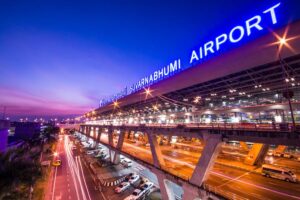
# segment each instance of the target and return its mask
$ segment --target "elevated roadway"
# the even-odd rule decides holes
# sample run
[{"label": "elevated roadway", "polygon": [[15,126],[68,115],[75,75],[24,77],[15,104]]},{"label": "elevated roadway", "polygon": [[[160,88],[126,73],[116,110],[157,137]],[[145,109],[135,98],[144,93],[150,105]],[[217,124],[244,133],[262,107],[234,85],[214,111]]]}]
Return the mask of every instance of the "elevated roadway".
[{"label": "elevated roadway", "polygon": [[[248,154],[240,149],[234,154],[227,153],[231,149],[224,147],[222,140],[228,140],[226,133],[201,132],[208,129],[191,125],[179,130],[174,130],[179,127],[147,126],[94,126],[95,129],[91,129],[92,125],[82,125],[81,129],[88,137],[92,137],[96,141],[106,145],[113,151],[120,154],[124,154],[144,165],[157,175],[158,179],[163,178],[160,182],[161,191],[165,199],[172,198],[165,180],[174,182],[183,187],[184,192],[190,194],[187,196],[183,195],[183,199],[188,199],[198,197],[206,198],[211,197],[218,199],[218,194],[229,199],[294,199],[300,199],[300,185],[279,180],[263,177],[260,173],[259,166],[246,168],[240,167],[238,162],[232,162],[232,158],[242,160]],[[131,132],[147,132],[153,135],[160,134],[173,135],[200,138],[202,143],[196,152],[182,149],[175,149],[170,146],[157,146],[155,141],[149,139],[150,146],[141,145],[132,141],[128,135]],[[283,136],[289,138],[287,134],[294,134],[297,139],[297,134],[290,131],[285,132],[268,130],[257,130],[249,129],[254,134],[263,135],[257,138],[266,138],[271,136],[262,134],[267,131],[279,137]],[[281,141],[277,144],[296,144],[290,139],[283,140],[281,137]],[[209,135],[217,135],[216,143],[210,141]],[[116,156],[111,161],[117,161]],[[216,147],[211,151],[211,146]],[[161,189],[165,188],[165,194]],[[215,130],[212,126],[210,130]],[[199,171],[204,173],[199,175]],[[147,138],[151,137],[148,133]],[[203,160],[203,154],[206,155]],[[240,139],[244,137],[243,134]],[[248,129],[243,131],[249,131]]]}]

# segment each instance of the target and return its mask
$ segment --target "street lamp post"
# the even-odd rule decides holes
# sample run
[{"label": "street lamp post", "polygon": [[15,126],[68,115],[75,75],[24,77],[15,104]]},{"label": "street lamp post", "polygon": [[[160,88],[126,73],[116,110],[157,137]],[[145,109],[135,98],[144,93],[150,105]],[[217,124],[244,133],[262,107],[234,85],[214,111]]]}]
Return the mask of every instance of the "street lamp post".
[{"label": "street lamp post", "polygon": [[286,43],[286,39],[284,38],[280,38],[279,41],[278,49],[278,53],[279,61],[283,71],[285,72],[285,98],[287,98],[291,115],[292,125],[292,130],[296,129],[295,128],[295,122],[293,110],[291,101],[291,97],[293,94],[291,90],[289,90],[289,86],[288,83],[290,82],[286,80],[289,80],[289,76],[288,72],[286,72],[285,64],[281,56],[281,47],[285,45]]}]

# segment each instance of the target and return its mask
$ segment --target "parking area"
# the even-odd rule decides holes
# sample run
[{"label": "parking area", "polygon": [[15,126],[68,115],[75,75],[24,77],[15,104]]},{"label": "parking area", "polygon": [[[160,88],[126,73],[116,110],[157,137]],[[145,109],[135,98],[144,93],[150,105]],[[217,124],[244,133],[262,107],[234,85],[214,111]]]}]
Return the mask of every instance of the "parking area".
[{"label": "parking area", "polygon": [[108,200],[118,200],[123,199],[127,200],[146,199],[150,199],[159,200],[161,197],[158,186],[155,182],[157,182],[156,176],[151,175],[150,171],[137,163],[122,155],[120,155],[120,164],[112,164],[110,157],[110,153],[108,148],[79,133],[75,132],[72,138],[74,144],[73,149],[81,155],[94,177],[95,189],[100,190]]}]

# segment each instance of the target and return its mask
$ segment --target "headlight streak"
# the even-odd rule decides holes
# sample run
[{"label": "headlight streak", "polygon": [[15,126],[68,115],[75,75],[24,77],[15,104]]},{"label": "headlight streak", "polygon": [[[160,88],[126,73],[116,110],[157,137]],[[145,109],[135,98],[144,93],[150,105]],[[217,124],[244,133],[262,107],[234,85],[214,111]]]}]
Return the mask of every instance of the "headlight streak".
[{"label": "headlight streak", "polygon": [[52,194],[52,198],[50,199],[54,200],[55,189],[56,181],[57,171],[57,167],[55,167],[55,171],[53,185]]},{"label": "headlight streak", "polygon": [[[78,190],[77,181],[78,181],[83,200],[91,200],[91,199],[87,185],[84,178],[84,174],[82,170],[83,170],[81,165],[81,167],[79,167],[81,163],[78,162],[79,159],[76,155],[75,162],[70,149],[71,149],[71,145],[69,144],[69,140],[68,136],[65,136],[65,148],[68,162],[72,177],[74,183],[77,196],[77,199],[81,199]],[[86,196],[86,192],[89,193]],[[84,181],[82,181],[83,178]],[[82,178],[81,176],[82,173]],[[85,188],[86,190],[85,192]],[[88,195],[88,199],[87,197]],[[84,185],[83,183],[84,182]]]},{"label": "headlight streak", "polygon": [[[239,182],[254,187],[271,192],[284,196],[300,200],[300,197],[295,196],[287,193],[278,191],[279,190],[274,190],[270,188],[266,187],[256,184],[245,181],[244,180],[236,179],[236,177],[232,177],[216,171],[211,170],[210,173],[216,176],[217,176],[229,179],[229,180]],[[193,169],[195,169],[195,165],[190,163],[185,162],[187,161],[182,161],[178,159],[165,155],[163,155],[163,158],[172,162],[187,166]],[[143,148],[136,146],[132,144],[126,143],[124,141],[123,148],[127,146],[138,150],[139,152],[143,152],[147,154],[151,154],[151,152]],[[105,137],[104,140],[107,140]],[[100,141],[104,142],[103,140]]]},{"label": "headlight streak", "polygon": [[76,181],[74,169],[72,165],[74,165],[74,160],[73,162],[72,156],[68,147],[68,138],[66,135],[65,138],[64,143],[65,147],[66,155],[68,162],[69,168],[71,172],[71,174],[74,184],[77,197],[77,199],[80,199],[79,196],[80,198],[77,185],[77,181]]},{"label": "headlight streak", "polygon": [[282,192],[268,188],[265,187],[260,185],[255,184],[245,181],[236,179],[237,180],[233,180],[236,178],[230,177],[232,176],[224,175],[224,174],[213,171],[210,172],[210,173],[215,175],[218,176],[228,179],[232,180],[248,185],[258,188],[263,189],[261,190],[266,190],[280,195],[289,197],[291,198],[300,200],[300,197],[299,197],[292,195]]},{"label": "headlight streak", "polygon": [[81,170],[80,171],[82,175],[85,187],[89,198],[89,200],[91,200],[91,199],[88,188],[87,187],[86,180],[85,180],[82,166],[81,160],[78,156],[77,158],[79,162],[80,168]]},{"label": "headlight streak", "polygon": [[[56,181],[57,175],[57,167],[55,167],[54,179],[52,189],[52,198],[51,199],[53,200],[55,195],[54,196],[55,192]],[[59,150],[58,148],[59,151],[57,152],[60,152],[61,147],[59,144]],[[55,157],[59,154],[56,152],[57,155]]]}]

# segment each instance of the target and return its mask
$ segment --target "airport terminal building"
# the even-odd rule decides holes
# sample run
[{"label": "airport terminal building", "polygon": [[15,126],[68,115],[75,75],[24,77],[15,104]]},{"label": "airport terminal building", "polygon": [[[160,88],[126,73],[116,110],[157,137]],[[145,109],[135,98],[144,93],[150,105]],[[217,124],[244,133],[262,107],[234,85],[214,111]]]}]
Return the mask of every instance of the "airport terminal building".
[{"label": "airport terminal building", "polygon": [[[190,53],[190,58],[185,60],[178,58],[167,65],[147,76],[118,94],[102,102],[101,107],[85,116],[95,121],[100,120],[118,124],[134,123],[138,124],[155,123],[167,124],[172,123],[237,123],[241,122],[248,123],[295,123],[300,120],[299,95],[300,79],[299,75],[300,65],[299,61],[300,57],[300,21],[288,22],[281,22],[283,19],[281,10],[285,3],[278,3],[268,7],[261,12],[256,14],[233,28],[200,45]],[[221,51],[226,48],[230,50]]]},{"label": "airport terminal building", "polygon": [[[263,165],[271,155],[271,164],[278,159],[272,156],[278,155],[282,157],[288,148],[292,148],[293,158],[287,156],[289,160],[281,159],[283,166],[295,166],[299,168],[300,155],[299,151],[300,141],[300,21],[296,19],[292,20],[286,5],[292,2],[274,2],[264,8],[255,12],[224,31],[213,35],[188,53],[188,58],[177,58],[151,74],[146,76],[117,94],[100,101],[100,107],[85,114],[79,131],[81,135],[104,145],[109,149],[112,163],[118,164],[120,153],[146,167],[156,175],[163,199],[175,199],[170,181],[182,187],[182,199],[187,200],[198,198],[227,199],[260,199],[266,196],[272,199],[298,198],[300,194],[295,191],[298,186],[280,182],[270,185],[268,179],[260,174],[264,169]],[[243,181],[227,178],[241,169],[247,171],[252,180]],[[224,184],[218,185],[225,178],[232,186]],[[231,150],[237,148],[235,155],[231,155]],[[218,190],[224,186],[227,190]],[[287,196],[286,191],[292,191]],[[236,187],[232,182],[237,181]],[[253,180],[257,180],[259,187]],[[244,190],[237,190],[241,186]],[[258,194],[263,197],[254,196]]]}]

